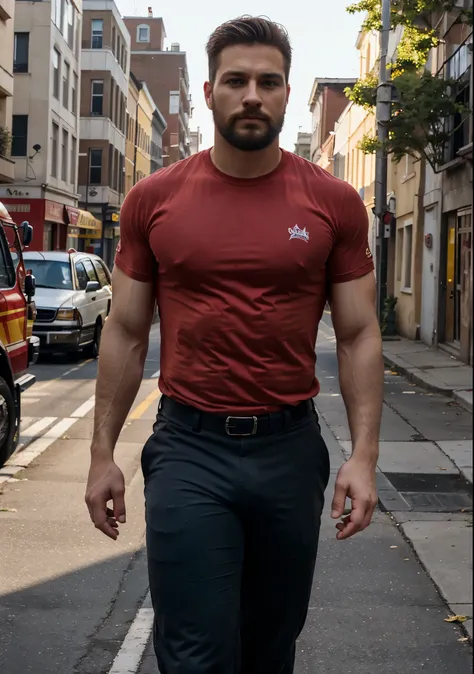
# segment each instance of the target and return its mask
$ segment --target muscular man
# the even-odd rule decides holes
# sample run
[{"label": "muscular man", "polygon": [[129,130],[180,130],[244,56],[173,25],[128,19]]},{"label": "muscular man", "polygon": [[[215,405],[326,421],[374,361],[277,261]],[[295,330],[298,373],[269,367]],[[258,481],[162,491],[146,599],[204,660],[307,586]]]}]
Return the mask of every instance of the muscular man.
[{"label": "muscular man", "polygon": [[[338,473],[332,508],[340,541],[369,526],[376,502],[375,478],[382,399],[383,371],[380,334],[375,311],[375,288],[365,207],[353,188],[278,146],[289,94],[291,48],[285,30],[266,19],[245,17],[219,26],[208,41],[209,79],[203,90],[215,123],[215,146],[141,180],[128,194],[121,212],[121,239],[114,268],[112,310],[104,330],[97,385],[95,426],[86,499],[93,524],[113,540],[125,520],[124,478],[113,457],[115,444],[141,382],[155,300],[161,317],[161,402],[156,423],[141,457],[145,484],[149,579],[155,615],[154,643],[161,674],[292,674],[296,642],[306,619],[319,537],[320,520],[330,468],[313,401],[320,389],[315,373],[315,342],[322,313],[329,298],[336,335],[340,382],[352,436],[353,454]],[[352,512],[343,518],[346,496],[352,501]]]}]

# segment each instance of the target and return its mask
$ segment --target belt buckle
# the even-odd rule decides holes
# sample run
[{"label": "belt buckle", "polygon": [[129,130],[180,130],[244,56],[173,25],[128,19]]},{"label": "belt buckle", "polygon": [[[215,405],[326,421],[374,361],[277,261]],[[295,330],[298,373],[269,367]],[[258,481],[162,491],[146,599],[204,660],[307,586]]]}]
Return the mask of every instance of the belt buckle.
[{"label": "belt buckle", "polygon": [[[258,426],[258,418],[255,416],[242,417],[228,416],[225,422],[225,430],[227,435],[237,437],[247,437],[251,436],[256,435]],[[252,431],[245,433],[233,433],[231,424],[232,420],[239,421],[253,421]]]}]

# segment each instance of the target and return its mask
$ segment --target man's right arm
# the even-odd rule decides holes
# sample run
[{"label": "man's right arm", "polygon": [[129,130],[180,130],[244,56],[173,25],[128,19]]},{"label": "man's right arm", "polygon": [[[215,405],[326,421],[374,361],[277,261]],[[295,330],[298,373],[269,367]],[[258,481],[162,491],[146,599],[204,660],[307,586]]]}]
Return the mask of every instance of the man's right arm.
[{"label": "man's right arm", "polygon": [[[125,488],[123,474],[113,460],[114,448],[139,388],[142,379],[155,303],[154,283],[133,280],[115,265],[112,282],[113,292],[112,306],[102,334],[97,383],[94,428],[91,450],[91,462],[86,493],[86,501],[92,521],[98,529],[114,540],[118,537],[118,522],[125,522],[125,509],[124,496]],[[113,500],[113,509],[108,509],[106,503]]]}]

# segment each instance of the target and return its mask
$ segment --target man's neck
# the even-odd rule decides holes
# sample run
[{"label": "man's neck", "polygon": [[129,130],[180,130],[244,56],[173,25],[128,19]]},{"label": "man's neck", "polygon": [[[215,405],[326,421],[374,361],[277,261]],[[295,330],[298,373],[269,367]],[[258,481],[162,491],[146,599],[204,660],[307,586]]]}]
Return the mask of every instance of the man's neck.
[{"label": "man's neck", "polygon": [[216,133],[214,145],[211,151],[211,159],[218,170],[232,177],[246,179],[250,179],[262,176],[267,174],[274,170],[279,164],[281,160],[281,151],[279,147],[278,139],[265,149],[258,151],[242,151],[235,148],[229,144]]}]

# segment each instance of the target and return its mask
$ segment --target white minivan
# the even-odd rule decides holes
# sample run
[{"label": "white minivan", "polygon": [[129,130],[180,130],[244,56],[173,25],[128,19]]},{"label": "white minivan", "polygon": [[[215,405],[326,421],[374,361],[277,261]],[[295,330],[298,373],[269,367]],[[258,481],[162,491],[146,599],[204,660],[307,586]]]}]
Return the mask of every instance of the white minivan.
[{"label": "white minivan", "polygon": [[34,252],[24,252],[25,267],[35,276],[36,286],[35,302],[37,313],[32,333],[40,338],[40,352],[75,352],[86,351],[88,356],[98,357],[102,329],[111,306],[112,291],[110,270],[98,256],[89,253],[52,251]]}]

